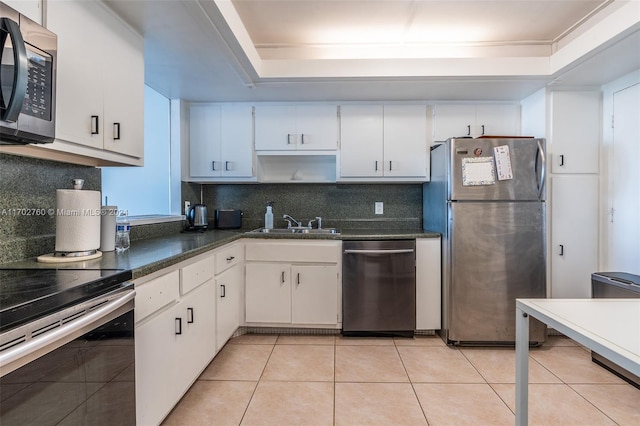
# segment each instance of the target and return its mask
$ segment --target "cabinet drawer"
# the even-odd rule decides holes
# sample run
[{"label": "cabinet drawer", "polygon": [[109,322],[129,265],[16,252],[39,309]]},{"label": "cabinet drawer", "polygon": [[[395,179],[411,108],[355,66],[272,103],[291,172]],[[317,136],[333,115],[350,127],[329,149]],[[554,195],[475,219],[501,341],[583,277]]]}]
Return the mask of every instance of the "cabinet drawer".
[{"label": "cabinet drawer", "polygon": [[261,242],[246,244],[246,261],[253,261],[307,262],[320,263],[337,263],[340,256],[340,242],[318,242],[310,243],[286,242],[262,243]]},{"label": "cabinet drawer", "polygon": [[180,269],[180,289],[182,296],[207,281],[213,278],[214,274],[214,263],[213,258],[208,257],[197,262]]},{"label": "cabinet drawer", "polygon": [[232,246],[215,253],[215,275],[219,274],[229,268],[239,263],[243,260],[243,246],[240,244],[236,244]]},{"label": "cabinet drawer", "polygon": [[177,270],[136,287],[135,310],[135,321],[139,322],[151,314],[163,307],[178,299],[179,295],[179,273]]}]

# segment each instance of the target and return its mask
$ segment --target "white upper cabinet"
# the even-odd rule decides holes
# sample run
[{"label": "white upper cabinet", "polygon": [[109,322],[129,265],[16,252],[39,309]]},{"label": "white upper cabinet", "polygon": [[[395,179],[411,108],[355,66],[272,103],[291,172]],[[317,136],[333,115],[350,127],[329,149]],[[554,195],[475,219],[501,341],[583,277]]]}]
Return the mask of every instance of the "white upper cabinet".
[{"label": "white upper cabinet", "polygon": [[39,24],[42,24],[42,0],[2,0],[5,4],[31,19]]},{"label": "white upper cabinet", "polygon": [[551,172],[556,173],[598,173],[599,145],[601,130],[600,124],[601,120],[601,94],[596,91],[564,91],[551,93],[551,130],[550,139],[552,155],[551,162]]},{"label": "white upper cabinet", "polygon": [[254,159],[252,147],[253,137],[253,110],[250,104],[194,104],[190,106],[189,165],[189,174],[193,179],[208,178],[220,178],[225,181],[231,178],[250,178],[254,176]]},{"label": "white upper cabinet", "polygon": [[452,137],[508,136],[515,136],[520,135],[520,105],[506,104],[481,104],[477,105],[469,104],[444,104],[434,106],[434,141],[443,141]]},{"label": "white upper cabinet", "polygon": [[426,179],[429,174],[427,156],[428,151],[427,144],[427,128],[426,105],[384,105],[384,176],[389,177],[422,177]]},{"label": "white upper cabinet", "polygon": [[340,152],[341,164],[340,177],[383,177],[383,171],[383,105],[343,105],[340,109],[340,123],[341,145]]},{"label": "white upper cabinet", "polygon": [[[58,35],[57,79],[56,101],[56,139],[64,141],[59,150],[130,164],[141,165],[144,148],[144,80],[143,39],[100,2],[68,1],[47,1],[47,27]],[[93,150],[65,148],[65,142],[94,149]],[[123,154],[119,158],[108,153]],[[53,149],[59,149],[54,143]]]},{"label": "white upper cabinet", "polygon": [[256,105],[255,110],[255,147],[257,151],[266,150],[336,150],[338,145],[338,129],[337,106],[329,104],[270,104],[268,105]]},{"label": "white upper cabinet", "polygon": [[428,174],[427,126],[426,105],[342,105],[340,112],[341,120],[340,179],[352,181],[375,181],[375,178],[416,181],[426,181]]}]

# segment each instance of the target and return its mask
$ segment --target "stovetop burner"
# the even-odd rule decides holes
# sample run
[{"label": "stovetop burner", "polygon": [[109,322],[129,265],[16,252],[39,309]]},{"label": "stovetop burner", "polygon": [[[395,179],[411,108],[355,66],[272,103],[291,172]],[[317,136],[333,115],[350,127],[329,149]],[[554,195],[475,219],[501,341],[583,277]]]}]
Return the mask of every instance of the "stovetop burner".
[{"label": "stovetop burner", "polygon": [[63,308],[92,298],[120,287],[123,283],[132,278],[131,270],[99,270],[77,269],[0,269],[0,332],[56,311]]}]

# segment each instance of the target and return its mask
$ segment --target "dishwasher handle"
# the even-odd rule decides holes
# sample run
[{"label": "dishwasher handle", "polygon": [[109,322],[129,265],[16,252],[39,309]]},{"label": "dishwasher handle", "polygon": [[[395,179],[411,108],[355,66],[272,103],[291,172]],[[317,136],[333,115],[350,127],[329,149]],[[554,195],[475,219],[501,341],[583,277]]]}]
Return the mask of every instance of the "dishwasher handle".
[{"label": "dishwasher handle", "polygon": [[357,249],[348,249],[344,250],[344,254],[401,254],[412,253],[416,250],[412,249],[381,249],[377,250]]}]

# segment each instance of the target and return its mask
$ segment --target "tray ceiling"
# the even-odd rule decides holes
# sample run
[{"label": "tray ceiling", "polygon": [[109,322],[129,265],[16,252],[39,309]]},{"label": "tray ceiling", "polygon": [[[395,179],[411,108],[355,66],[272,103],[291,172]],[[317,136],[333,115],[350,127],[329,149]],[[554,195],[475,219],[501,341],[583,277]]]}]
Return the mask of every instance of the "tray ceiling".
[{"label": "tray ceiling", "polygon": [[[611,42],[591,51],[564,49],[577,39],[590,37],[589,31],[603,21],[609,20],[630,2],[623,0],[465,0],[180,0],[162,1],[140,0],[105,0],[106,4],[145,36],[146,83],[168,97],[198,101],[431,99],[436,100],[517,100],[548,84],[558,83],[573,84],[566,76],[571,76],[579,84],[600,84],[640,66],[640,49],[633,48],[639,42],[640,16],[632,16],[628,27],[618,34],[610,34]],[[596,57],[611,44],[621,42],[626,48],[613,58],[615,66],[604,66]],[[631,11],[640,15],[640,7]]]}]

